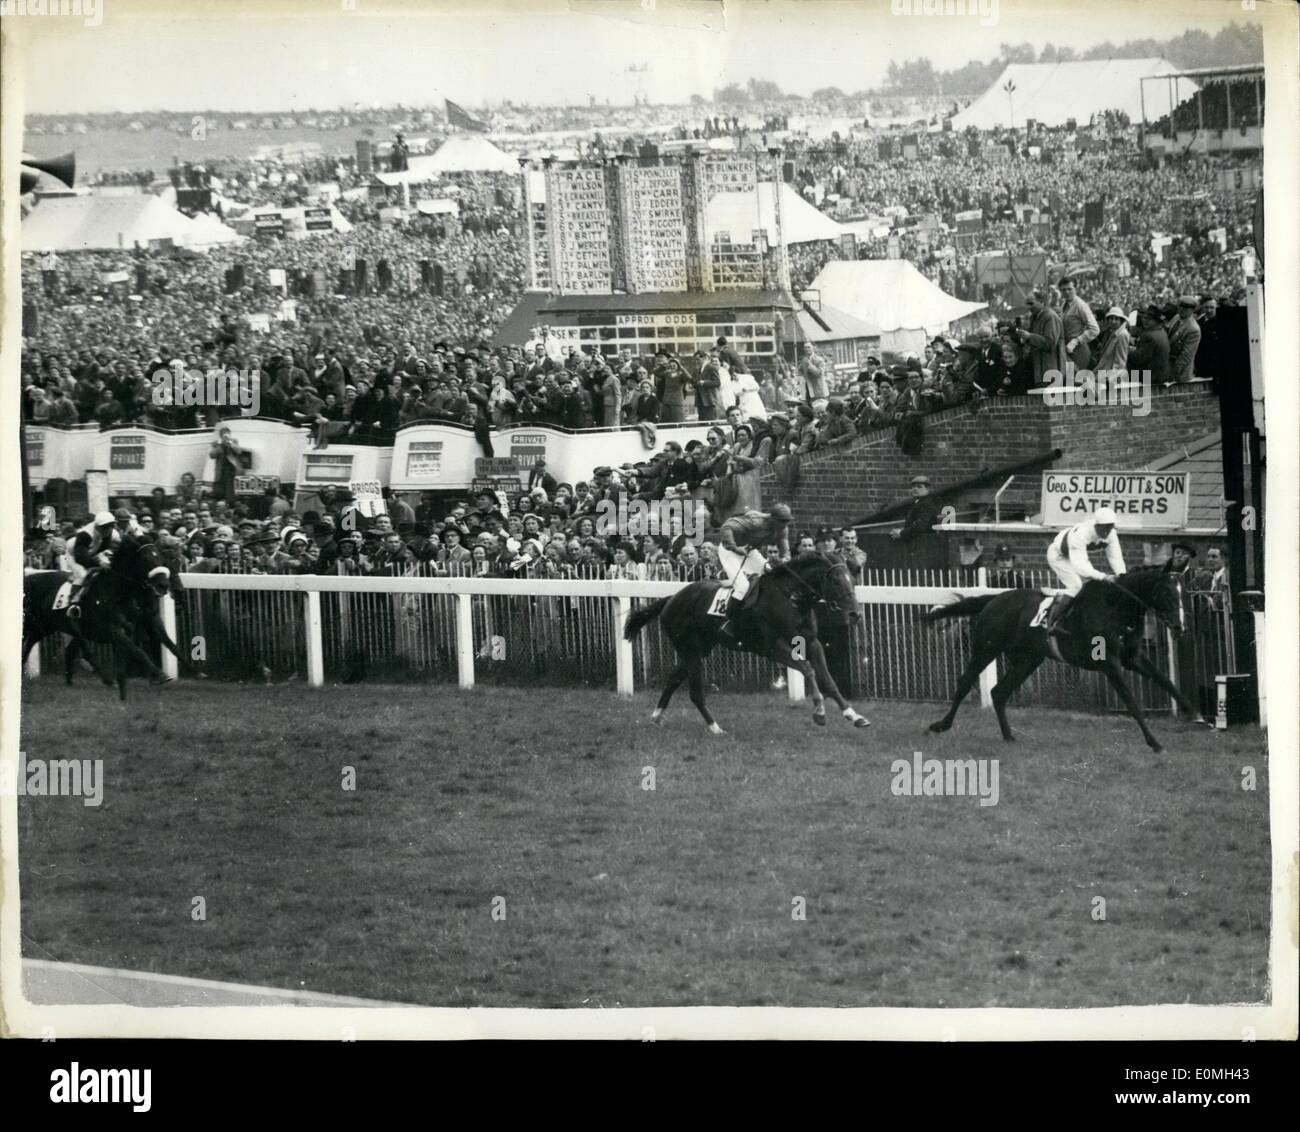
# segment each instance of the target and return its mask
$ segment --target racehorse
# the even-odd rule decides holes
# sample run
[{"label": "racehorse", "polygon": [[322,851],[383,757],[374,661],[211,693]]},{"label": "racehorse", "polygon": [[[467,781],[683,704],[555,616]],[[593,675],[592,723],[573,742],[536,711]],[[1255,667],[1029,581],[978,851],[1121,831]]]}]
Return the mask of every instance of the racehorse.
[{"label": "racehorse", "polygon": [[127,657],[137,658],[150,671],[152,684],[164,684],[170,680],[134,639],[138,631],[178,655],[177,648],[161,624],[159,598],[180,581],[163,562],[159,547],[126,535],[114,550],[111,564],[88,577],[74,618],[59,600],[63,585],[70,580],[66,573],[45,570],[24,577],[23,660],[40,640],[57,632],[72,638],[65,652],[65,679],[70,685],[77,657],[82,651],[105,685],[114,682],[99,666],[87,643],[107,644],[113,646],[115,675],[121,701],[126,699]]},{"label": "racehorse", "polygon": [[[1158,567],[1143,567],[1107,581],[1087,581],[1065,613],[1057,640],[1061,659],[1072,666],[1103,672],[1138,725],[1149,747],[1158,753],[1162,748],[1144,719],[1140,706],[1122,675],[1126,669],[1150,678],[1199,724],[1207,722],[1172,682],[1140,651],[1141,629],[1146,612],[1151,612],[1179,634],[1186,628],[1181,574]],[[1002,655],[1007,659],[1006,671],[991,694],[1004,741],[1014,741],[1004,710],[1011,695],[1053,653],[1045,629],[1032,624],[1044,596],[1036,589],[1021,589],[998,594],[969,597],[929,611],[922,619],[932,622],[950,618],[975,616],[972,628],[973,653],[959,681],[951,707],[945,717],[929,726],[932,732],[949,730],[963,700],[977,682],[981,672]]]},{"label": "racehorse", "polygon": [[845,700],[827,669],[824,651],[818,637],[814,607],[823,600],[834,612],[847,613],[855,623],[860,617],[847,567],[841,561],[812,553],[772,567],[754,583],[758,588],[751,607],[736,615],[742,645],[718,636],[725,618],[709,613],[721,584],[713,579],[690,583],[670,597],[655,600],[631,612],[623,633],[630,642],[650,622],[659,618],[679,658],[652,714],[652,721],[660,722],[673,695],[684,681],[689,681],[690,697],[713,735],[724,733],[705,706],[702,661],[719,642],[739,651],[749,651],[801,672],[814,701],[814,723],[825,726],[826,716],[823,690],[835,700],[845,718],[861,729],[870,723]]}]

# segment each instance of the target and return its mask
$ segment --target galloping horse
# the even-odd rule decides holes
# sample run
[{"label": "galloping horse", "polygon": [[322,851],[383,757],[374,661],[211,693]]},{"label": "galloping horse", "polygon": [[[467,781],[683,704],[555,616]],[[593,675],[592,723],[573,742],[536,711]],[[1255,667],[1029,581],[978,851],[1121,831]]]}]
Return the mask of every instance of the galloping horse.
[{"label": "galloping horse", "polygon": [[[1181,575],[1160,567],[1143,567],[1108,581],[1087,581],[1066,612],[1058,639],[1060,658],[1072,666],[1103,672],[1140,728],[1149,747],[1158,753],[1162,748],[1145,721],[1140,706],[1122,675],[1125,668],[1153,680],[1199,723],[1207,722],[1172,682],[1140,650],[1141,626],[1148,611],[1179,633],[1185,629],[1185,615]],[[1000,656],[1007,657],[1007,671],[992,691],[992,700],[1004,741],[1014,741],[1004,710],[1011,695],[1047,658],[1055,659],[1045,630],[1032,624],[1043,597],[1039,590],[1021,589],[999,594],[970,597],[929,611],[923,619],[930,622],[956,617],[975,616],[972,631],[973,653],[959,681],[952,705],[944,718],[930,725],[930,731],[943,732],[950,728],[963,699],[977,683],[980,673]]]},{"label": "galloping horse", "polygon": [[704,697],[703,660],[719,642],[741,651],[749,651],[801,672],[814,701],[814,723],[825,726],[826,716],[823,690],[835,700],[845,718],[859,728],[870,725],[841,694],[828,670],[823,649],[818,637],[814,606],[823,601],[835,611],[846,612],[855,623],[860,618],[846,565],[819,554],[808,554],[772,568],[754,584],[760,587],[751,607],[736,616],[743,644],[738,645],[717,635],[725,618],[709,613],[721,583],[713,580],[695,581],[675,593],[634,610],[627,620],[624,635],[630,642],[647,623],[659,618],[679,658],[651,717],[659,722],[673,695],[684,681],[689,681],[690,696],[712,734],[724,733],[707,709]]},{"label": "galloping horse", "polygon": [[99,667],[87,643],[109,644],[113,647],[115,675],[121,700],[126,700],[127,657],[138,659],[151,673],[151,684],[166,684],[170,679],[135,641],[137,631],[178,655],[176,646],[161,624],[159,598],[180,581],[164,563],[158,546],[127,535],[114,550],[112,563],[88,578],[74,617],[70,615],[64,588],[71,578],[60,571],[39,571],[24,577],[23,660],[38,642],[54,633],[66,633],[71,639],[65,654],[65,680],[71,684],[77,656],[83,652],[105,685],[114,683]]}]

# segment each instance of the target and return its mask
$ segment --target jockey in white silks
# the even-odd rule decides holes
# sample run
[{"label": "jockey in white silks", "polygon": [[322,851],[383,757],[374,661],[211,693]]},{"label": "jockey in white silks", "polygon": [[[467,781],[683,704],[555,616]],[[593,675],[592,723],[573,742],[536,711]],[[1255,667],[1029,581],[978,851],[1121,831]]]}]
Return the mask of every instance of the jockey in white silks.
[{"label": "jockey in white silks", "polygon": [[[1108,580],[1127,572],[1116,528],[1116,515],[1110,507],[1102,507],[1081,522],[1064,530],[1052,540],[1046,555],[1047,562],[1059,579],[1065,593],[1058,595],[1043,626],[1050,635],[1056,631],[1065,610],[1087,580]],[[1098,570],[1089,559],[1089,549],[1103,548],[1111,574]]]}]

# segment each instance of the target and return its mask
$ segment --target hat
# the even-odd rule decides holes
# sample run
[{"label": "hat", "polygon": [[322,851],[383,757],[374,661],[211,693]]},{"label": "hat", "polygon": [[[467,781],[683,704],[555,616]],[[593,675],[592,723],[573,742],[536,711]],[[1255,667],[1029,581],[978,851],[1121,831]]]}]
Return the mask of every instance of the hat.
[{"label": "hat", "polygon": [[1115,525],[1117,521],[1115,512],[1110,507],[1102,507],[1092,513],[1091,517],[1094,525]]},{"label": "hat", "polygon": [[1127,322],[1127,315],[1119,306],[1111,306],[1105,313],[1105,318],[1113,317],[1117,317]]},{"label": "hat", "polygon": [[612,474],[612,468],[608,466],[601,466],[593,469],[593,477],[607,476]]},{"label": "hat", "polygon": [[111,525],[115,523],[115,519],[113,514],[105,511],[96,514],[94,520],[94,526],[100,526]]},{"label": "hat", "polygon": [[824,541],[835,537],[834,531],[828,525],[822,525],[816,530],[815,541]]},{"label": "hat", "polygon": [[1193,558],[1197,556],[1197,550],[1188,543],[1176,541],[1171,544],[1171,550],[1184,550],[1189,556]]},{"label": "hat", "polygon": [[125,507],[118,507],[113,513],[113,517],[115,521],[120,521],[125,520],[129,521],[132,517],[132,513]]},{"label": "hat", "polygon": [[1195,307],[1199,305],[1200,300],[1194,295],[1183,295],[1178,297],[1177,304],[1180,307]]},{"label": "hat", "polygon": [[227,525],[219,525],[216,530],[215,537],[224,540],[230,540],[234,537],[232,529]]},{"label": "hat", "polygon": [[[306,543],[310,541],[305,534],[300,531],[293,531],[285,542],[290,546],[294,543],[299,541]],[[262,543],[268,541],[274,541],[274,536],[266,535],[253,541],[257,543]]]},{"label": "hat", "polygon": [[995,547],[994,556],[996,559],[1009,558],[1014,557],[1013,553],[1008,545],[1004,543],[1000,543]]},{"label": "hat", "polygon": [[919,485],[929,485],[930,481],[928,477],[924,475],[916,475],[909,480],[910,484],[914,486]]}]

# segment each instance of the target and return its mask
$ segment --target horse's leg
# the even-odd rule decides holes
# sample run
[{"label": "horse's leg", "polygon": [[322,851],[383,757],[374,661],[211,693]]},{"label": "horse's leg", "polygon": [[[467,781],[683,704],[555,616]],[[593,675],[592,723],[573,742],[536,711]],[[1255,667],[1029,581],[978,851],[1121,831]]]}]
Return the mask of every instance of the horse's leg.
[{"label": "horse's leg", "polygon": [[679,655],[679,659],[662,692],[656,707],[652,713],[651,720],[655,722],[661,721],[674,693],[688,677],[690,670],[689,666]]},{"label": "horse's leg", "polygon": [[943,718],[929,725],[929,730],[936,733],[942,733],[950,729],[962,703],[978,682],[980,675],[988,665],[996,661],[998,654],[991,646],[987,651],[974,653],[960,676],[955,694],[949,710]]},{"label": "horse's leg", "polygon": [[64,657],[65,675],[65,683],[70,687],[73,683],[73,678],[78,657],[81,650],[80,639],[73,634],[65,647]]},{"label": "horse's leg", "polygon": [[1199,709],[1189,701],[1177,686],[1153,663],[1139,651],[1134,650],[1123,661],[1125,667],[1152,680],[1176,701],[1181,709],[1191,715],[1193,723],[1209,725]]},{"label": "horse's leg", "polygon": [[[812,695],[814,706],[813,722],[820,726],[826,726],[825,701],[819,685],[817,673],[812,663],[805,657],[796,656],[790,643],[782,637],[777,637],[766,654],[781,664],[799,671],[804,678],[807,691]],[[802,639],[812,642],[808,651],[812,652],[821,647],[814,634],[810,634]]]},{"label": "horse's leg", "polygon": [[858,713],[840,691],[837,684],[830,673],[823,646],[818,638],[813,638],[809,658],[815,669],[819,687],[823,688],[835,701],[845,719],[852,723],[855,727],[864,728],[870,725],[870,721]]},{"label": "horse's leg", "polygon": [[1014,741],[1005,710],[1007,702],[1016,689],[1041,665],[1046,656],[1040,653],[1023,652],[1010,655],[1007,672],[992,690],[992,701],[1004,741]]},{"label": "horse's leg", "polygon": [[1115,659],[1109,659],[1102,669],[1108,680],[1124,702],[1129,713],[1137,723],[1150,749],[1158,754],[1163,748],[1150,729],[1145,720],[1144,715],[1136,698],[1123,678],[1119,662]]},{"label": "horse's leg", "polygon": [[165,675],[148,654],[119,626],[113,626],[109,633],[112,643],[117,646],[119,653],[119,679],[123,686],[121,698],[125,699],[124,683],[126,666],[125,657],[133,657],[141,661],[151,673],[151,684],[163,684],[169,682],[171,678]]},{"label": "horse's leg", "polygon": [[689,660],[689,693],[692,701],[703,718],[710,733],[716,735],[720,735],[725,733],[713,718],[707,708],[704,696],[704,686],[702,666],[702,657],[695,655]]}]

